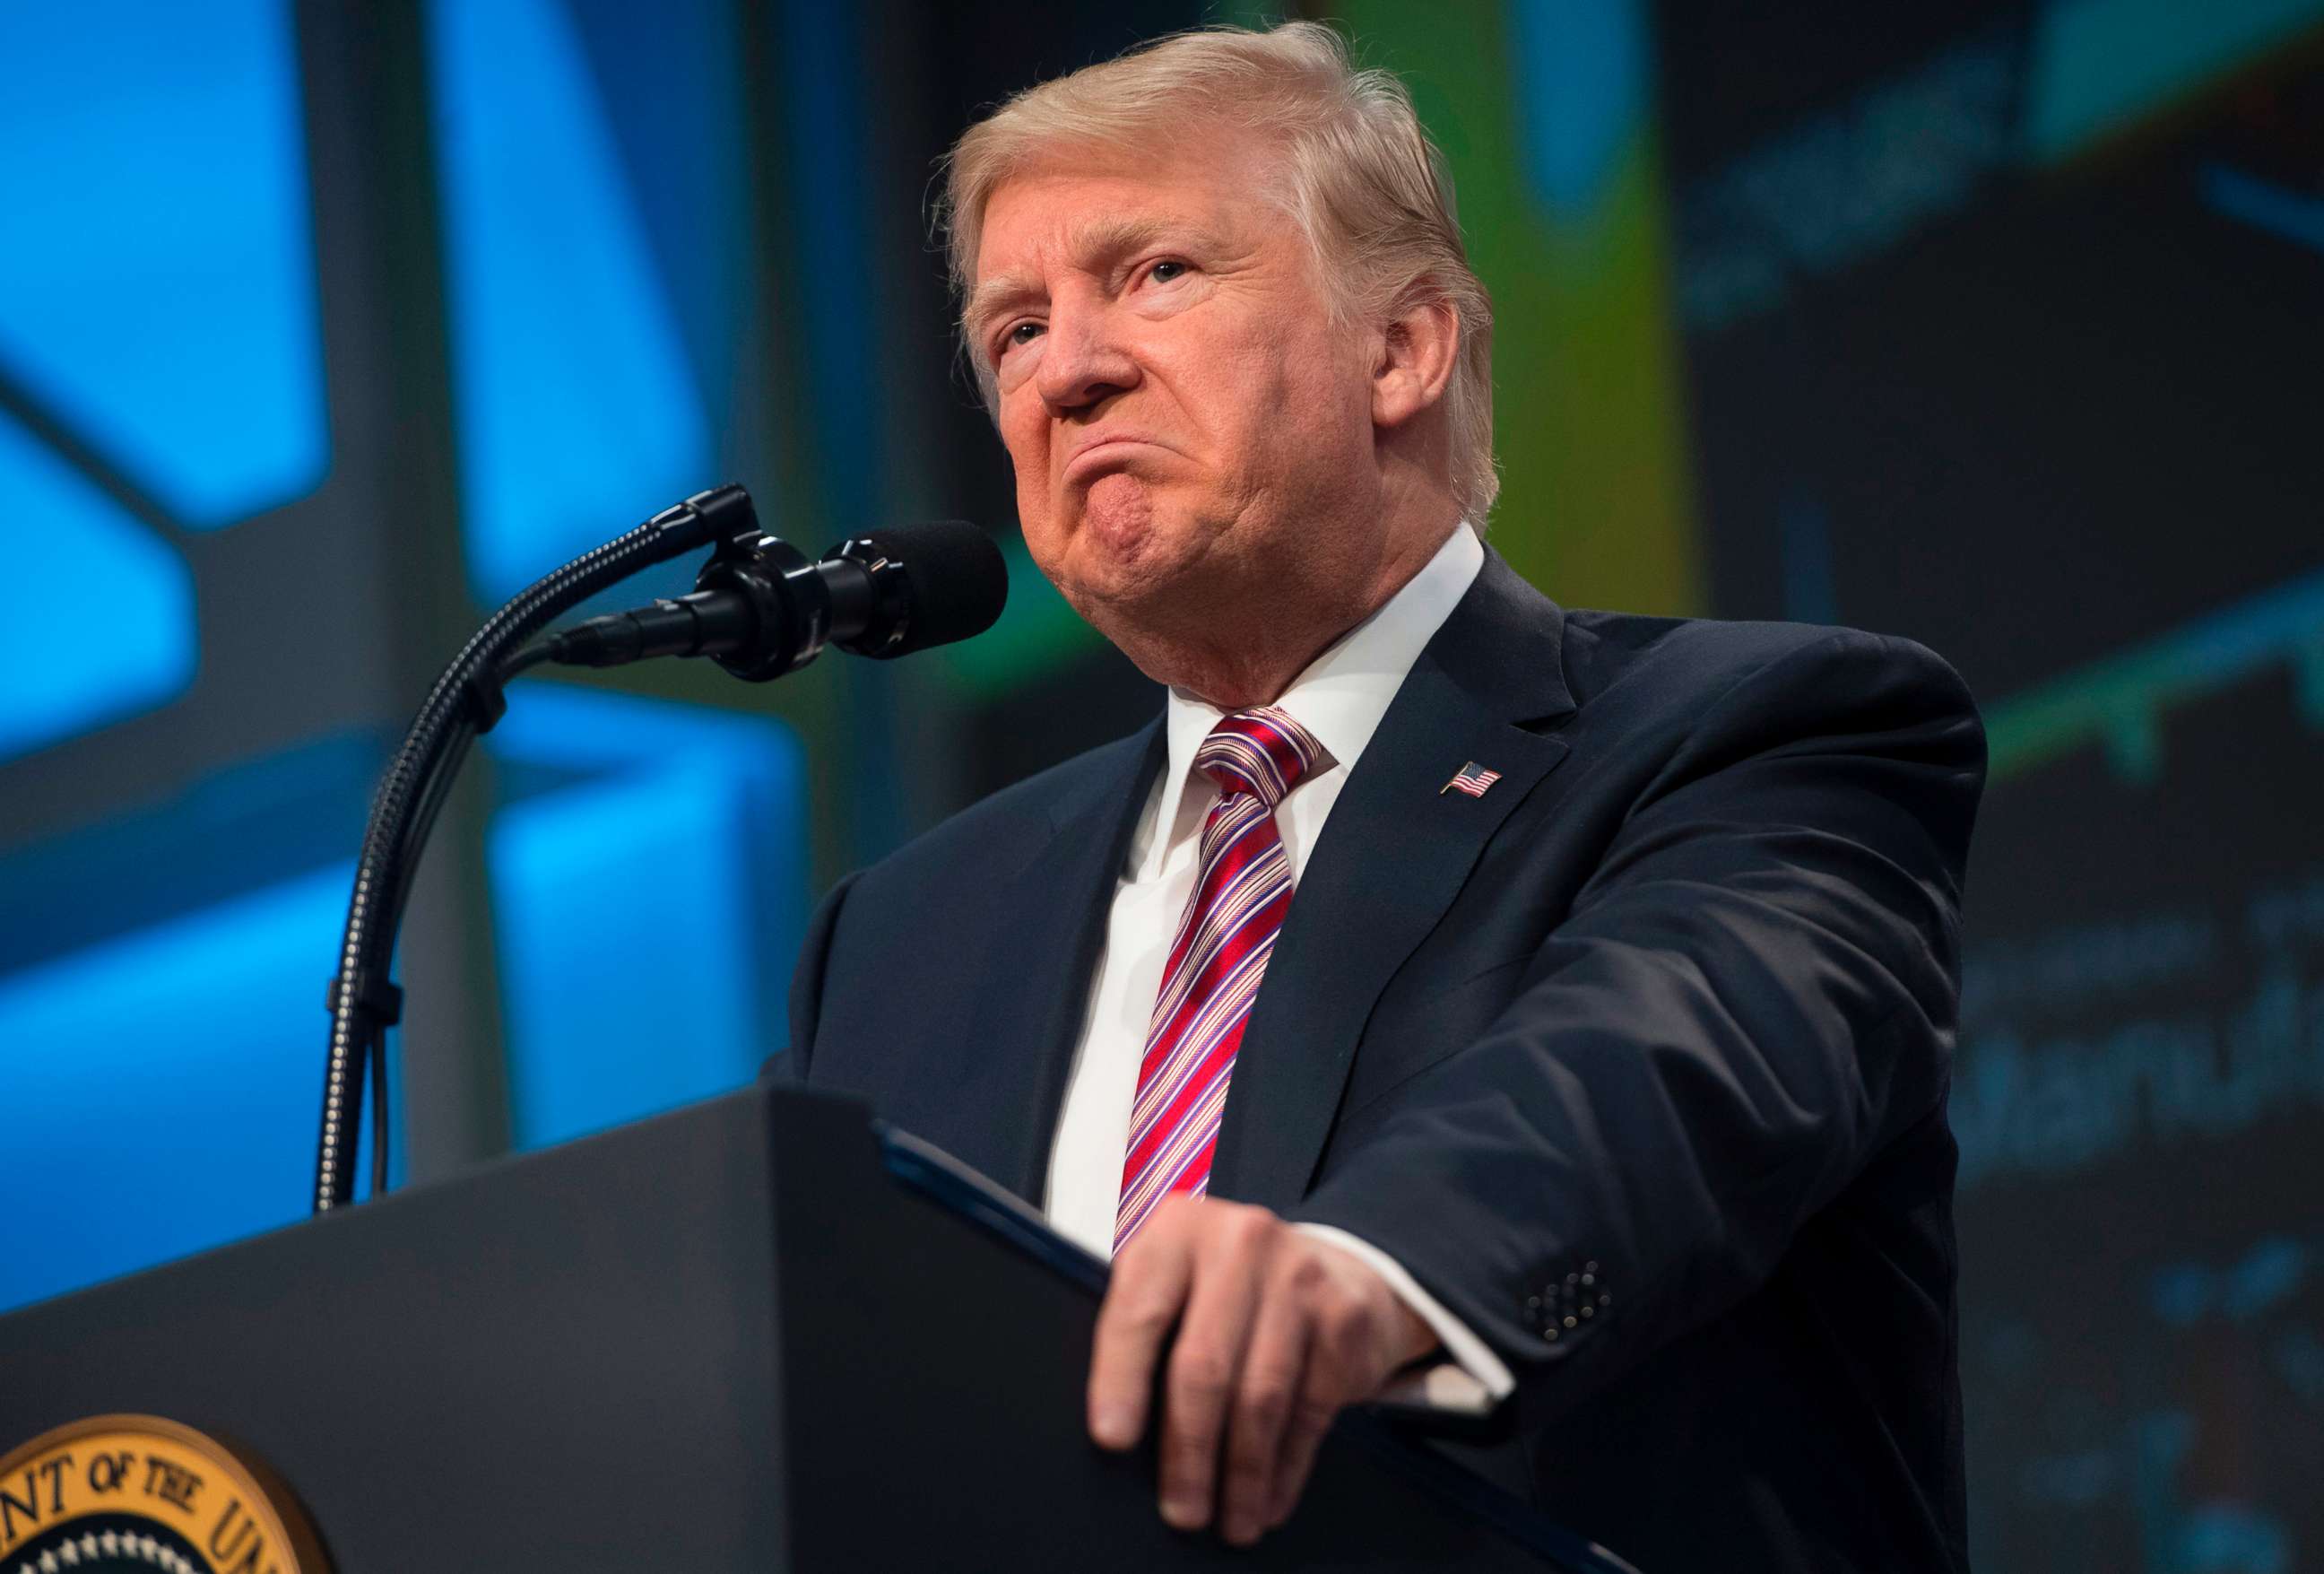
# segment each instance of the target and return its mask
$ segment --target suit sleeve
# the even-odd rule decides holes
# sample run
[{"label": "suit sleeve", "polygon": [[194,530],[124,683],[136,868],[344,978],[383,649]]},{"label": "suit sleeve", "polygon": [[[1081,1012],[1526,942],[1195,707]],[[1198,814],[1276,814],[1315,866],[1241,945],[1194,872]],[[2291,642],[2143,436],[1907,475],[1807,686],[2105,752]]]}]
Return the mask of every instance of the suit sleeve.
[{"label": "suit sleeve", "polygon": [[1594,872],[1527,968],[1520,993],[1481,1037],[1346,1116],[1298,1219],[1342,1227],[1390,1254],[1511,1366],[1521,1407],[1543,1421],[1754,1291],[1800,1229],[1895,1138],[1938,1110],[1945,1095],[1957,1008],[1959,913],[1968,841],[1984,771],[1984,737],[1965,687],[1944,663],[1912,643],[1844,631],[1769,662],[1711,700],[1628,813]]},{"label": "suit sleeve", "polygon": [[828,961],[842,908],[857,875],[851,874],[843,878],[823,900],[811,917],[796,963],[788,1002],[789,1041],[788,1050],[769,1058],[762,1067],[761,1077],[805,1084],[809,1079]]}]

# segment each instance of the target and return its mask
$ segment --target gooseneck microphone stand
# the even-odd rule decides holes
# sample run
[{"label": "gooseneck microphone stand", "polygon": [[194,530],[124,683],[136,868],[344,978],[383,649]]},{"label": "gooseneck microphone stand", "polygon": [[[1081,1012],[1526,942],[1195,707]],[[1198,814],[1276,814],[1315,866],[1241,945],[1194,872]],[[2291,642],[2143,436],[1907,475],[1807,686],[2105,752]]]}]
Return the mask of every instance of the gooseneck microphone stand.
[{"label": "gooseneck microphone stand", "polygon": [[742,487],[728,486],[698,494],[534,582],[487,619],[438,677],[405,736],[374,794],[356,869],[338,961],[327,997],[331,1021],[313,1199],[317,1214],[351,1203],[366,1065],[374,1106],[373,1193],[383,1190],[388,1149],[384,1036],[401,1014],[401,993],[389,977],[401,915],[421,851],[470,745],[505,712],[502,686],[516,673],[551,656],[548,645],[525,648],[552,620],[591,596],[654,565],[714,543],[737,551],[759,539],[752,505]]},{"label": "gooseneck microphone stand", "polygon": [[[535,663],[609,667],[660,656],[707,656],[737,679],[766,682],[810,663],[827,644],[881,661],[971,636],[991,625],[1007,600],[1007,569],[998,548],[973,524],[954,521],[903,526],[844,541],[813,563],[788,543],[760,532],[747,493],[732,485],[699,494],[534,583],[490,617],[435,682],[375,792],[357,866],[337,966],[326,997],[332,1020],[312,1206],[318,1214],[351,1202],[364,1073],[368,1069],[374,1122],[372,1195],[384,1191],[389,1148],[385,1032],[401,1017],[401,995],[390,976],[402,912],[426,841],[469,747],[505,713],[504,684]],[[690,595],[583,622],[534,641],[559,614],[641,569],[704,546],[713,548]]]}]

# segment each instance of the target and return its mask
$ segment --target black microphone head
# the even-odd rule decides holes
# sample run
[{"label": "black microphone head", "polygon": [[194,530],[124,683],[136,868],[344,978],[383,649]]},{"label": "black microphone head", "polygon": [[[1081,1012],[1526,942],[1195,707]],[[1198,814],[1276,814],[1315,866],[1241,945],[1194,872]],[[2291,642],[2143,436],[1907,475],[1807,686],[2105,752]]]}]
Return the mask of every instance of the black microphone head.
[{"label": "black microphone head", "polygon": [[857,536],[826,554],[826,559],[845,557],[869,569],[882,594],[878,598],[893,616],[875,615],[860,634],[835,641],[844,650],[885,659],[965,639],[990,628],[1004,609],[1008,590],[1007,567],[1000,549],[982,529],[964,521],[939,521],[898,526]]}]

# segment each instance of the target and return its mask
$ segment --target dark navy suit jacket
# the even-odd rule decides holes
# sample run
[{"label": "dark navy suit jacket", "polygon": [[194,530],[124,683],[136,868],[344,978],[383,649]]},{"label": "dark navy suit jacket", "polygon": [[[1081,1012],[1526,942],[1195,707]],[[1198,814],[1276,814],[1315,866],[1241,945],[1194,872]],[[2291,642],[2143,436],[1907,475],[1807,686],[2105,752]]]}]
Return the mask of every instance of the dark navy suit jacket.
[{"label": "dark navy suit jacket", "polygon": [[[1489,553],[1478,580],[1412,670],[1338,801],[1306,867],[1241,1042],[1210,1190],[1345,1229],[1386,1249],[1499,1354],[1518,1377],[1512,1435],[1466,1462],[1646,1570],[1957,1570],[1966,1567],[1950,1197],[1957,1153],[1944,1112],[1956,1014],[1961,875],[1985,761],[1973,703],[1950,669],[1914,643],[1851,631],[1562,611]],[[812,923],[791,994],[793,1075],[869,1096],[883,1114],[1036,1202],[1126,845],[1165,754],[1159,722],[975,805],[833,892]],[[1481,798],[1440,790],[1469,761],[1501,773]]]}]

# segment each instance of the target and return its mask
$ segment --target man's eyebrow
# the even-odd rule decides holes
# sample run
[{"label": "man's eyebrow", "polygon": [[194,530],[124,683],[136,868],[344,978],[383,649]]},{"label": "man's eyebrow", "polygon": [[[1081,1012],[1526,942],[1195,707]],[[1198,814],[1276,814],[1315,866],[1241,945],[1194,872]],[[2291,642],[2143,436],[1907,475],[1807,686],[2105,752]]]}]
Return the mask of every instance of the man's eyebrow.
[{"label": "man's eyebrow", "polygon": [[985,281],[975,287],[963,313],[963,322],[971,339],[981,338],[991,320],[1013,304],[1038,297],[1042,291],[1038,280],[1023,273],[1008,273]]},{"label": "man's eyebrow", "polygon": [[[1078,229],[1070,240],[1069,254],[1078,266],[1100,268],[1162,240],[1173,239],[1198,249],[1218,250],[1221,243],[1202,227],[1178,219],[1110,217],[1093,220]],[[1041,282],[1028,273],[1003,273],[976,285],[963,313],[963,321],[972,338],[981,338],[990,322],[1010,306],[1042,294]]]}]

